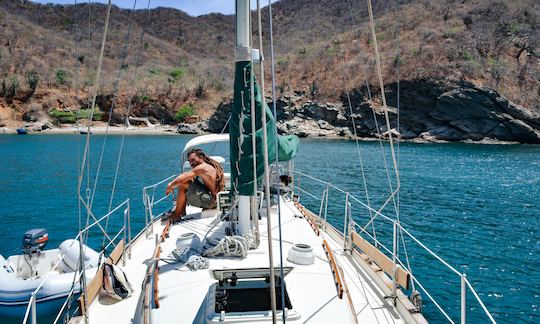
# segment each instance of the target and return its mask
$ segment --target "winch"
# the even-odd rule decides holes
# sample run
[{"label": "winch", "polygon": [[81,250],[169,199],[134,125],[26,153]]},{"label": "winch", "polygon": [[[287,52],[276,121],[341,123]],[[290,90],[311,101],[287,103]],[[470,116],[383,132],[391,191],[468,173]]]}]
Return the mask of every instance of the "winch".
[{"label": "winch", "polygon": [[34,229],[30,230],[25,233],[23,238],[22,247],[24,254],[28,254],[39,253],[43,250],[46,245],[48,241],[48,233],[46,229],[40,228],[42,229]]}]

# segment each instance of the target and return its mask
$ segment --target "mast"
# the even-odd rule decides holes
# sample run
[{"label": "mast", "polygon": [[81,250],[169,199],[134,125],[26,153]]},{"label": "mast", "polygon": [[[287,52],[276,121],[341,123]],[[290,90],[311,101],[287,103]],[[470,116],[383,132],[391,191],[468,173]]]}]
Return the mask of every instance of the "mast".
[{"label": "mast", "polygon": [[[251,61],[251,55],[250,37],[251,33],[250,26],[250,4],[248,0],[236,0],[236,42],[235,53],[236,63]],[[238,195],[239,224],[239,235],[245,235],[250,233],[250,226],[251,204],[255,195],[256,189],[254,184],[254,194],[249,196],[247,195]],[[231,146],[240,144],[232,142],[235,140],[242,140],[240,139],[233,139],[231,136]],[[231,165],[231,169],[235,168],[239,168],[239,164],[235,165]],[[238,161],[233,161],[231,158],[231,164],[238,163]],[[238,90],[235,86],[235,93]],[[237,94],[235,94],[235,98],[238,98]],[[242,123],[242,119],[238,122]],[[246,77],[244,72],[244,78]],[[242,97],[244,97],[242,92]]]},{"label": "mast", "polygon": [[[250,234],[251,216],[258,217],[257,190],[258,179],[262,179],[265,174],[268,181],[267,138],[261,136],[260,128],[266,134],[266,124],[265,119],[259,119],[258,116],[266,116],[268,108],[264,103],[264,95],[256,85],[253,73],[253,57],[251,45],[251,13],[249,0],[236,0],[236,47],[235,80],[233,106],[229,131],[230,135],[232,187],[235,195],[238,199],[238,227],[240,235]],[[269,190],[266,190],[267,198],[267,220],[269,264],[270,298],[273,323],[276,323],[276,282],[273,259],[271,219],[269,201]],[[261,147],[261,141],[265,141],[263,149]]]},{"label": "mast", "polygon": [[[273,258],[272,222],[270,212],[270,202],[268,152],[274,152],[277,148],[279,161],[290,161],[297,153],[299,138],[293,135],[286,136],[274,135],[274,130],[276,121],[264,98],[263,90],[258,86],[253,73],[253,64],[263,60],[251,49],[251,13],[249,0],[236,0],[236,34],[235,51],[236,61],[235,65],[234,96],[229,127],[230,141],[231,180],[232,192],[238,204],[238,235],[250,235],[251,215],[255,224],[258,217],[257,185],[266,179],[265,194],[267,199],[266,214],[268,248],[269,258],[270,294],[273,322],[276,322],[276,305],[275,278]],[[260,81],[263,85],[263,75]]]}]

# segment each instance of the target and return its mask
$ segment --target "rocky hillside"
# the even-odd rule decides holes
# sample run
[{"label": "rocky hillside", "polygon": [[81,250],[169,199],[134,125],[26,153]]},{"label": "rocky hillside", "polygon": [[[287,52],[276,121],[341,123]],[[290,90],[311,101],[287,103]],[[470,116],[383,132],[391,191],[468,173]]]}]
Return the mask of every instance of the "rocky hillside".
[{"label": "rocky hillside", "polygon": [[[397,85],[398,75],[401,82],[400,134],[404,139],[421,138],[428,140],[480,140],[484,138],[531,143],[540,142],[540,4],[535,0],[503,1],[471,0],[465,1],[443,0],[427,1],[400,1],[399,16],[394,2],[374,1],[377,35],[381,52],[386,91],[396,128]],[[232,96],[234,16],[215,14],[192,17],[178,10],[162,8],[135,11],[113,8],[98,98],[101,119],[108,120],[110,106],[114,108],[110,121],[120,123],[131,100],[131,116],[148,117],[154,122],[175,123],[187,112],[196,113],[206,118],[215,117],[198,128],[211,131]],[[353,132],[351,115],[355,117],[358,135],[369,137],[378,135],[375,119],[380,117],[380,95],[374,67],[373,43],[370,37],[365,1],[279,0],[273,7],[279,105],[283,110],[280,128],[282,132],[310,136],[347,135]],[[73,112],[88,105],[88,96],[96,87],[95,75],[106,10],[104,5],[41,5],[26,1],[0,0],[0,124],[11,127],[20,126],[21,120],[32,121],[68,122],[73,120]],[[349,110],[346,91],[351,93],[352,115]],[[387,131],[380,121],[381,133]]]}]

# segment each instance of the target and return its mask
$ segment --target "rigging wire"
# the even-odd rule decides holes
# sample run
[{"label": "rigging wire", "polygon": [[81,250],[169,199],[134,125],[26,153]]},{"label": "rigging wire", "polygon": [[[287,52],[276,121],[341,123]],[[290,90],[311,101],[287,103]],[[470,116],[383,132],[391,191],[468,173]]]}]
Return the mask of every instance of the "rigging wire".
[{"label": "rigging wire", "polygon": [[[267,228],[269,255],[270,285],[270,289],[272,313],[272,319],[273,323],[277,323],[276,312],[276,300],[275,277],[274,261],[273,260],[272,231],[270,207],[271,202],[270,191],[269,163],[268,142],[268,135],[266,109],[266,99],[264,93],[265,89],[264,84],[264,65],[262,61],[259,65],[260,71],[260,88],[262,104],[261,105],[261,115],[263,132],[263,148],[264,170],[264,184],[266,204]],[[259,48],[261,59],[263,56],[262,30],[261,15],[260,0],[257,0],[257,14],[259,38]],[[278,227],[281,232],[280,218],[278,214]],[[281,277],[282,281],[283,283],[283,277]],[[282,265],[280,265],[281,270]]]},{"label": "rigging wire", "polygon": [[[395,172],[397,185],[395,190],[391,194],[391,195],[382,206],[379,211],[380,213],[391,197],[394,202],[396,211],[396,221],[398,225],[400,224],[399,202],[395,203],[399,198],[400,184],[399,167],[394,148],[392,135],[388,113],[388,109],[384,89],[384,84],[382,78],[382,72],[380,64],[380,59],[375,30],[371,0],[367,0],[370,20],[370,24],[376,57],[376,63],[377,71],[381,92],[385,116],[385,118],[390,144],[392,160]],[[410,264],[403,235],[400,227],[400,231],[398,234],[401,238],[405,253],[407,264],[411,272]],[[398,72],[399,72],[400,49],[399,44],[399,32],[398,32],[397,38]],[[398,0],[396,0],[397,27],[399,31],[399,5]],[[398,73],[398,112],[399,112],[399,75]],[[396,250],[396,255],[399,255],[399,249]],[[399,136],[397,139],[398,147],[399,149]],[[398,126],[399,124],[399,114],[398,115]],[[397,199],[393,199],[394,195],[395,195]],[[399,133],[399,127],[398,129],[398,135]]]},{"label": "rigging wire", "polygon": [[[255,208],[257,197],[257,181],[257,153],[256,136],[256,118],[255,95],[255,68],[253,55],[251,55],[251,59],[250,84],[250,94],[251,116],[251,132],[252,150],[253,185],[253,195],[251,199],[250,206],[250,213],[252,221],[250,225],[253,231],[258,233],[258,229],[253,226],[257,218],[258,221],[258,208]],[[253,49],[253,34],[252,21],[251,16],[248,20],[249,28],[249,38],[250,48]]]},{"label": "rigging wire", "polygon": [[[137,2],[137,0],[134,0],[133,7],[129,16],[128,27],[125,40],[124,49],[120,61],[117,78],[113,90],[113,97],[109,111],[109,115],[106,128],[104,142],[103,140],[102,148],[95,180],[94,184],[94,188],[90,205],[90,209],[92,205],[101,167],[105,149],[109,127],[116,102],[118,97],[117,92],[119,91],[119,87],[122,71],[126,64],[126,60],[128,53],[131,33]],[[120,164],[124,146],[125,132],[126,125],[124,122],[124,131],[122,136],[118,154],[111,192],[108,209],[108,214],[111,211],[115,193]],[[107,217],[105,221],[105,231],[107,231],[109,222],[109,217]],[[101,250],[105,249],[105,236],[103,236],[102,241]]]},{"label": "rigging wire", "polygon": [[353,115],[352,105],[351,103],[350,92],[348,88],[346,75],[344,75],[345,87],[348,105],[349,113],[351,117],[355,140],[358,158],[360,166],[366,198],[370,220],[372,220],[372,230],[376,245],[378,241],[376,237],[375,223],[374,220],[375,216],[372,211],[371,208],[370,198],[368,190],[367,182],[365,174],[364,165],[360,148],[355,119]]},{"label": "rigging wire", "polygon": [[[375,124],[380,149],[382,157],[385,172],[387,179],[389,191],[390,195],[394,191],[393,186],[390,175],[389,167],[388,166],[386,154],[383,143],[382,139],[382,135],[378,121],[377,116],[374,109],[371,109]],[[366,86],[368,94],[368,100],[371,102],[373,99],[368,81],[366,79]],[[392,198],[394,208],[395,213],[398,207],[397,206],[394,198]]]},{"label": "rigging wire", "polygon": [[[119,168],[123,150],[125,140],[126,130],[129,124],[129,116],[132,106],[132,100],[136,92],[133,92],[128,101],[128,106],[126,110],[125,121],[123,124],[123,129],[120,147],[116,165],[115,174],[112,187],[110,200],[109,205],[109,212],[111,209],[113,200],[119,171]],[[147,5],[145,11],[146,16],[143,25],[139,42],[139,47],[138,52],[135,59],[135,70],[133,74],[133,80],[136,80],[136,75],[140,66],[140,60],[142,55],[143,43],[144,36],[146,32],[146,27],[149,20],[150,12],[150,8],[151,0],[147,0]],[[135,1],[133,9],[133,13],[135,12],[136,0]]]},{"label": "rigging wire", "polygon": [[[92,52],[92,44],[91,46],[92,39],[91,16],[91,0],[88,0],[88,30],[87,53],[89,57]],[[90,147],[88,147],[88,157],[86,166],[87,170],[86,189],[87,196],[90,189],[91,178],[90,169]],[[90,95],[91,89],[91,85],[89,81],[87,88],[87,97],[91,96]],[[91,101],[87,99],[87,110],[89,111],[91,108]],[[87,69],[87,73],[90,73],[90,63],[88,59],[86,67]],[[89,223],[89,216],[87,213],[87,218],[86,227]],[[82,164],[84,167],[84,162]]]},{"label": "rigging wire", "polygon": [[[101,45],[98,63],[96,76],[95,81],[95,87],[92,99],[91,105],[91,109],[89,113],[89,118],[86,137],[86,143],[83,155],[82,165],[85,165],[89,158],[90,137],[91,123],[93,116],[97,94],[99,87],[104,51],[108,29],[109,26],[110,14],[112,6],[112,2],[113,1],[109,0],[106,15],[104,30]],[[79,177],[77,189],[78,194],[81,199],[80,192],[82,181],[83,180]],[[81,175],[85,173],[83,170]]]},{"label": "rigging wire", "polygon": [[[86,168],[86,186],[85,190],[87,197],[90,190],[90,160],[89,156],[86,162],[81,162],[78,172],[78,176],[80,180],[77,190],[77,194],[79,203],[82,198],[80,195],[80,188],[82,183],[82,179],[85,175],[84,168]],[[86,48],[88,57],[90,56],[91,50],[91,4],[90,0],[88,0],[86,4],[88,9],[88,21],[87,48]],[[82,116],[81,112],[82,106],[79,106],[76,117],[77,127],[77,132],[81,133],[80,132],[81,127],[79,123],[79,117]],[[83,57],[83,62],[80,63],[85,66],[87,74],[91,73],[90,72],[90,67],[89,60],[90,59],[86,58],[86,64]],[[90,83],[85,83],[87,96],[89,96],[90,92]],[[89,226],[90,216],[87,211],[86,218],[86,222],[85,227]],[[86,242],[86,237],[89,233],[84,233],[81,236],[81,242]],[[90,102],[91,101],[87,100],[87,109],[89,112],[90,106]],[[81,142],[78,142],[78,150],[80,147]],[[78,162],[81,157],[79,156],[80,152],[78,152]],[[90,153],[90,147],[88,147],[88,156]]]},{"label": "rigging wire", "polygon": [[[111,8],[112,8],[112,1],[109,0],[107,8],[104,30],[101,45],[95,82],[95,87],[92,100],[91,108],[89,114],[85,148],[84,150],[81,170],[88,160],[88,178],[90,173],[89,164],[90,134],[90,130],[92,122],[96,99],[98,90],[103,59],[106,40],[109,24]],[[84,294],[86,294],[86,278],[83,266],[83,242],[86,242],[88,238],[88,230],[84,238],[82,234],[80,235],[79,268],[81,269],[82,275],[80,279]],[[82,199],[80,190],[82,183],[82,177],[84,174],[84,170],[82,170],[78,180],[77,191],[79,200]],[[92,215],[90,206],[86,204],[87,219],[86,226],[88,226],[90,216]],[[89,180],[87,186],[87,199],[90,200],[89,189]],[[85,320],[87,315],[85,310],[83,310],[83,314],[85,314]],[[86,308],[86,304],[82,306]],[[90,19],[89,21],[89,27],[90,25]],[[86,295],[84,299],[86,301]]]},{"label": "rigging wire", "polygon": [[[400,48],[400,38],[399,31],[400,29],[399,0],[396,0],[395,4],[396,18],[396,25],[395,29],[396,39],[397,75],[397,128],[398,134],[401,134],[400,129]],[[372,111],[379,140],[379,144],[383,158],[385,170],[387,175],[388,183],[395,212],[396,214],[396,220],[399,224],[400,220],[399,201],[399,189],[396,193],[395,198],[391,195],[394,191],[387,164],[382,142],[382,138],[376,114],[374,110]],[[402,243],[407,264],[408,270],[412,272],[405,242],[403,234],[400,227],[399,235]],[[400,141],[398,137],[397,142],[397,164],[395,162],[396,174],[398,178],[399,172]],[[351,18],[355,31],[357,30],[352,10],[351,0],[347,0]],[[368,98],[371,102],[372,98],[368,81],[366,80],[366,88],[368,92]],[[368,7],[370,11],[371,19],[372,33],[374,28],[372,17],[371,5],[368,1]],[[350,97],[347,90],[347,95],[350,107]],[[412,281],[412,289],[415,290],[414,283]],[[374,219],[369,220],[373,226]],[[390,128],[388,127],[389,136],[391,136]],[[361,51],[360,43],[358,43],[359,51]],[[384,91],[382,88],[381,93],[384,97]],[[355,32],[359,41],[360,41],[359,35]],[[377,240],[374,234],[375,244]],[[376,55],[378,55],[378,51],[376,48]],[[353,126],[355,129],[354,120],[353,120]],[[399,186],[399,177],[397,180]],[[373,37],[375,38],[374,32]],[[370,215],[372,214],[370,210]]]},{"label": "rigging wire", "polygon": [[[272,2],[268,0],[269,30],[271,67],[272,91],[272,110],[275,121],[273,132],[274,132],[275,160],[276,169],[275,176],[275,184],[276,188],[279,188],[280,175],[279,160],[278,132],[277,129],[277,117],[276,98],[275,94],[276,90],[275,83],[275,55],[274,50],[273,27]],[[281,200],[278,195],[277,205],[278,223],[279,254],[280,260],[281,293],[282,317],[283,324],[286,322],[285,307],[285,286],[283,264],[283,251],[282,228],[281,205]],[[262,58],[262,50],[263,46],[262,39],[262,28],[261,19],[260,0],[257,0],[258,21],[259,39],[259,44]],[[261,62],[261,78],[264,82],[263,66],[263,62]],[[263,87],[261,91],[263,100],[265,100],[264,91]],[[263,114],[266,115],[265,111]]]},{"label": "rigging wire", "polygon": [[[78,79],[82,64],[80,61],[79,60],[79,49],[80,41],[78,37],[78,25],[75,19],[75,25],[74,23],[75,31],[75,49],[77,62],[81,63],[81,64],[78,64],[75,74],[75,91],[77,102],[79,102]],[[81,204],[79,199],[77,199],[78,203],[78,225],[79,233],[82,229],[82,213]],[[80,175],[80,164],[79,166],[80,158],[80,141],[77,144],[77,179]],[[77,131],[79,128],[79,113],[77,112],[76,117]],[[77,6],[77,0],[74,0],[74,6]],[[79,105],[78,111],[80,111],[80,107]],[[82,35],[81,38],[82,41]]]},{"label": "rigging wire", "polygon": [[386,124],[390,146],[390,150],[396,179],[396,187],[395,189],[388,198],[379,209],[380,213],[399,191],[401,186],[400,182],[399,171],[397,167],[397,164],[394,146],[394,140],[392,135],[385,92],[384,87],[384,83],[382,75],[382,70],[381,66],[379,50],[375,30],[375,25],[373,15],[372,3],[371,0],[367,0],[370,23],[372,38],[374,43],[374,47],[376,63],[376,69],[379,82],[379,86],[381,91],[381,96],[383,105]]},{"label": "rigging wire", "polygon": [[[83,65],[85,68],[86,74],[89,75],[90,71],[89,57],[91,52],[91,21],[90,4],[90,0],[86,2],[88,10],[88,18],[86,50],[86,60],[83,61]],[[87,164],[88,162],[86,177],[86,190],[89,190],[90,178],[90,169],[89,165],[91,160],[88,160]],[[82,124],[79,124],[79,116],[82,116],[80,112],[82,108],[80,104],[76,118],[77,122],[77,132],[80,133],[80,129],[82,128]],[[90,82],[85,82],[86,93],[88,98],[91,88]],[[86,107],[88,111],[90,108],[90,102],[87,97]],[[82,164],[81,168],[86,166]],[[84,176],[84,173],[81,173],[81,176]],[[88,225],[88,219],[87,222]]]},{"label": "rigging wire", "polygon": [[[375,111],[372,108],[372,113],[376,128],[380,150],[382,155],[385,172],[387,176],[388,184],[390,191],[391,195],[393,191],[393,187],[389,171],[385,152],[382,141],[382,136]],[[362,52],[360,41],[360,37],[357,25],[352,12],[352,5],[350,0],[347,0],[349,8],[350,16],[358,43],[358,51]],[[370,216],[370,222],[372,226],[373,237],[376,245],[379,243],[376,237],[375,222],[375,217],[379,214],[373,215],[372,210],[368,208]],[[350,96],[347,88],[347,95],[349,106],[350,112],[353,122],[353,126],[355,133],[355,138],[358,146],[358,138],[356,132],[356,128],[350,102]],[[366,87],[368,94],[368,98],[370,102],[372,99],[369,83],[366,78]],[[392,198],[393,205],[397,217],[398,215],[398,207],[396,203],[396,199]],[[404,247],[404,252],[405,250],[407,260],[408,260],[408,256],[406,252],[405,242],[402,233],[401,236]],[[367,195],[368,191],[366,186],[365,190],[367,199],[368,207],[370,207],[369,197]],[[364,227],[365,230],[369,224]],[[398,117],[398,123],[399,121],[399,115]],[[362,163],[361,159],[360,161],[361,165]],[[410,265],[409,268],[410,271]]]},{"label": "rigging wire", "polygon": [[[351,101],[349,88],[347,82],[347,76],[345,71],[344,74],[344,83],[347,97],[347,101],[349,110],[349,114],[351,118],[353,128],[356,147],[361,172],[366,200],[368,207],[368,211],[371,220],[375,217],[371,209],[371,202],[366,178],[364,165],[362,155],[360,148],[355,118],[353,114],[352,105]],[[352,6],[350,0],[347,0],[348,4],[351,21],[353,25],[353,30],[357,33],[356,25],[352,11]],[[376,245],[377,243],[376,232],[374,220],[372,222],[372,230]],[[358,37],[359,52],[361,52],[360,43],[360,37]]]},{"label": "rigging wire", "polygon": [[[125,65],[126,59],[128,52],[129,45],[134,16],[137,0],[134,0],[133,7],[130,13],[128,24],[127,32],[125,37],[124,46],[120,59],[117,76],[113,88],[113,97],[111,101],[111,105],[108,114],[109,114],[106,126],[104,137],[102,144],[101,151],[98,164],[90,203],[90,207],[92,207],[96,191],[103,160],[105,150],[107,143],[108,136],[110,124],[112,119],[112,115],[115,107],[118,96],[117,93],[119,89],[120,82]],[[116,177],[112,189],[108,210],[109,213],[111,209],[114,196],[114,190],[116,182]]]},{"label": "rigging wire", "polygon": [[[384,148],[382,139],[382,135],[378,121],[377,116],[373,108],[371,110],[374,120],[375,125],[380,149],[383,160],[384,167],[387,177],[390,194],[394,191],[389,171],[386,154]],[[347,0],[349,6],[349,10],[351,19],[355,32],[355,36],[358,40],[358,51],[362,53],[362,50],[360,42],[361,38],[359,33],[359,29],[353,14],[352,11],[352,5],[350,0]],[[368,94],[369,101],[371,101],[372,97],[369,83],[367,79],[365,81]],[[395,211],[397,212],[397,206],[393,198],[392,198]]]},{"label": "rigging wire", "polygon": [[[397,130],[399,135],[401,136],[400,121],[400,85],[401,65],[400,30],[400,7],[399,0],[395,0],[396,22],[396,42],[397,72],[397,83],[396,87],[397,95],[396,94],[397,100]],[[399,235],[400,235],[408,270],[412,273],[410,262],[404,237],[401,227],[397,227],[399,228]],[[396,217],[399,224],[400,221],[400,192],[398,192],[396,196]],[[398,171],[400,168],[400,141],[398,138],[397,145],[397,165]],[[416,291],[414,280],[411,280],[412,291]]]},{"label": "rigging wire", "polygon": [[[81,66],[83,65],[79,58],[80,56],[79,50],[80,40],[82,40],[82,35],[79,41],[79,29],[77,23],[75,19],[74,27],[75,41],[75,53],[76,59],[78,63],[77,68],[75,74],[75,94],[78,103],[80,101],[79,92],[79,83],[78,83]],[[78,232],[80,233],[82,230],[82,208],[81,204],[80,199],[77,199],[78,223]],[[77,178],[80,174],[80,140],[77,143]],[[71,309],[72,299],[73,295],[69,295],[67,301],[67,308],[65,316],[69,316]],[[73,290],[77,281],[77,273],[75,270],[70,291]],[[77,130],[79,130],[79,113],[76,114],[76,120]],[[77,7],[77,0],[74,0],[74,6]],[[79,105],[78,111],[80,111],[80,107]]]},{"label": "rigging wire", "polygon": [[[90,176],[90,142],[89,137],[87,137],[85,147],[85,152],[83,155],[83,159],[81,163],[79,175],[80,178],[77,190],[78,198],[78,203],[80,207],[86,207],[81,205],[83,201],[80,193],[80,189],[82,181],[82,177],[84,177],[84,169],[86,166],[86,189],[85,189],[87,204],[89,200],[90,185],[91,181]],[[82,274],[79,278],[79,283],[82,288],[84,300],[87,300],[86,291],[86,276],[83,268],[82,249],[83,243],[87,243],[89,232],[87,231],[81,235],[82,228],[79,234],[80,254],[78,267]],[[87,6],[88,8],[88,29],[87,52],[88,56],[90,56],[91,50],[91,35],[92,31],[91,24],[91,2],[88,0]],[[89,224],[92,212],[87,208],[85,208],[86,214],[86,218],[85,229]],[[89,60],[87,60],[86,68],[88,74],[90,70],[90,65]],[[88,83],[87,90],[87,96],[90,96],[90,83]],[[87,100],[87,110],[91,110],[90,101]],[[85,166],[84,158],[87,157],[87,161]],[[85,311],[85,319],[88,318]],[[86,134],[90,134],[89,130]],[[80,113],[81,108],[80,106],[79,111]],[[90,118],[90,124],[92,119]]]},{"label": "rigging wire", "polygon": [[[399,0],[395,0],[396,22],[395,32],[396,36],[396,52],[397,62],[396,66],[397,70],[396,72],[397,77],[396,92],[397,124],[396,127],[399,135],[401,138],[400,123],[400,84],[401,62],[400,35],[400,19]],[[397,144],[397,168],[400,169],[400,141],[398,137]],[[398,192],[396,196],[397,204],[397,215],[399,215],[400,192]]]}]

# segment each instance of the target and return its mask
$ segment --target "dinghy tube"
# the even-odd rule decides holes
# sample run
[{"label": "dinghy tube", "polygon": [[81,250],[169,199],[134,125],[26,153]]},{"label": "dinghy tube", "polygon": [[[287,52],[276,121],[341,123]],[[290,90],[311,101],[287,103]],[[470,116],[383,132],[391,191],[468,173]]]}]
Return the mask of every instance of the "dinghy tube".
[{"label": "dinghy tube", "polygon": [[[79,281],[74,282],[80,250],[78,240],[65,240],[58,249],[46,250],[39,254],[10,256],[7,260],[0,254],[0,318],[13,318],[22,319],[25,314],[32,293],[43,283],[42,287],[36,293],[37,316],[41,318],[56,315],[73,286],[76,295],[80,292]],[[96,274],[100,254],[83,244],[84,257],[86,269],[86,281],[90,281]],[[64,259],[58,263],[59,259],[65,254]],[[57,267],[52,269],[57,262]]]}]

